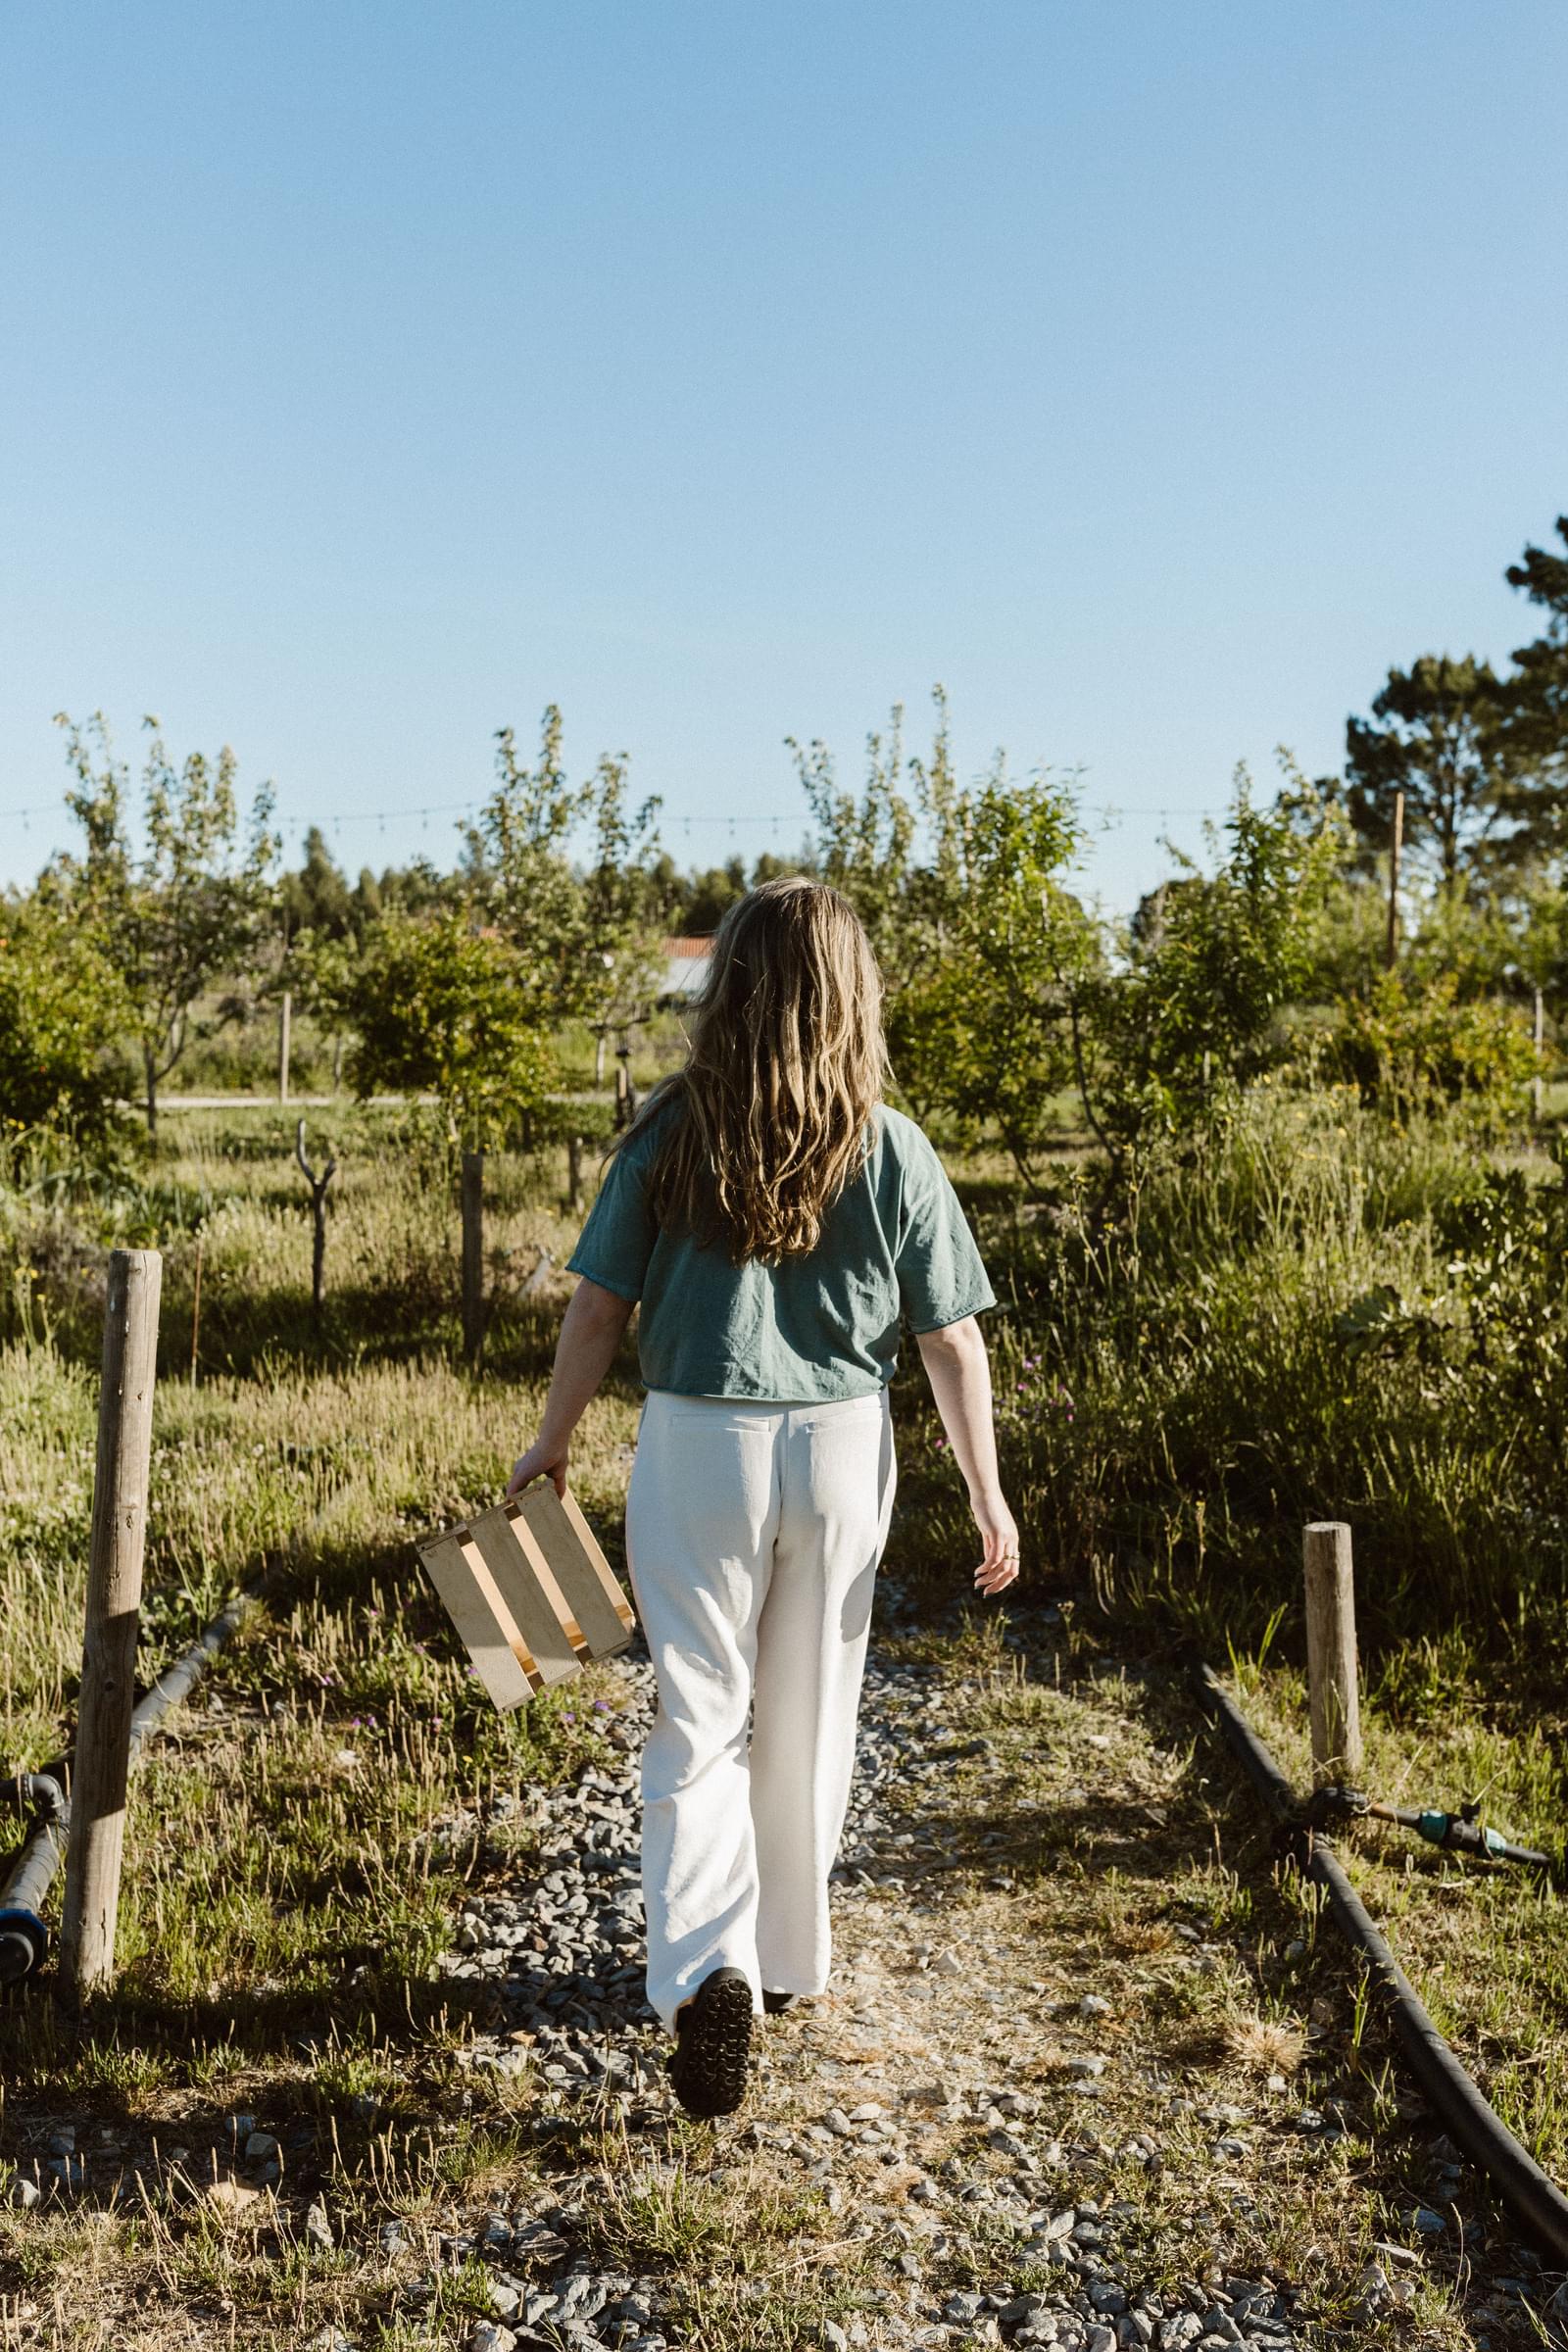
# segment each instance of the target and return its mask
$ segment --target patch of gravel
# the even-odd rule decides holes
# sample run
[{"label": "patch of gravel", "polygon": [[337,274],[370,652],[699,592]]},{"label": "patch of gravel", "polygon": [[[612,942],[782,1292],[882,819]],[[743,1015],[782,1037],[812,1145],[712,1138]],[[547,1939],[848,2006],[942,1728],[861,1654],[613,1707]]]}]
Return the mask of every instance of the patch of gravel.
[{"label": "patch of gravel", "polygon": [[[962,1692],[942,1688],[927,1670],[870,1660],[867,1668],[850,1810],[835,1880],[836,1986],[763,2028],[754,2095],[724,2135],[782,2174],[820,2185],[841,2230],[884,2248],[885,2280],[857,2298],[869,2307],[821,2330],[826,2346],[1011,2344],[1099,2352],[1134,2345],[1182,2352],[1242,2344],[1278,2352],[1297,2343],[1297,2292],[1286,2282],[1202,2269],[1174,2289],[1142,2284],[1122,2235],[1132,2209],[1099,2202],[1087,2185],[1120,2152],[1085,2122],[1062,2133],[1009,2064],[999,2068],[952,2044],[950,2008],[978,2001],[1004,2017],[1014,1992],[973,1984],[977,1956],[924,1893],[914,1922],[902,1909],[921,1837],[888,1795],[950,1768],[932,1744],[982,1754],[988,1744],[959,1738]],[[464,1905],[443,1974],[494,1984],[507,2016],[466,2053],[474,2069],[537,2070],[547,2103],[610,2108],[627,2123],[632,2153],[657,2163],[664,2140],[653,2128],[678,2112],[663,2077],[667,2041],[643,1998],[637,1754],[655,1707],[652,1666],[633,1655],[619,1661],[628,1695],[615,1727],[626,1760],[547,1796],[540,1823],[544,1843],[532,1875]],[[490,2263],[503,2326],[475,2328],[474,2352],[506,2352],[544,2326],[564,2344],[663,2352],[669,2297],[661,2279],[587,2269],[568,2255],[576,2210],[569,2199],[542,2214],[489,2215],[480,2230],[442,2241],[447,2258]],[[1066,2057],[1064,2079],[1087,2120],[1107,2060],[1088,2046]],[[1047,2008],[1072,2021],[1052,2031],[1090,2037],[1114,2004],[1090,1993]],[[546,2280],[530,2285],[508,2267],[519,2249],[559,2260]],[[1160,2139],[1152,2130],[1128,2143],[1138,2162],[1159,2165]],[[939,2283],[956,2263],[986,2283],[957,2291]],[[1162,2103],[1178,2112],[1192,2104],[1165,2090]]]}]

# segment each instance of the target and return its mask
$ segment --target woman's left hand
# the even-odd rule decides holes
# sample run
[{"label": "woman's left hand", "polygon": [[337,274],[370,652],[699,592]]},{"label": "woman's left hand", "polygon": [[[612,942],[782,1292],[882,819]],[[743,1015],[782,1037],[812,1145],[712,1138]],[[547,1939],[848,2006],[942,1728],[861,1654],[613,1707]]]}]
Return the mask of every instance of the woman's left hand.
[{"label": "woman's left hand", "polygon": [[566,1491],[569,1440],[552,1444],[541,1437],[515,1463],[506,1490],[506,1499],[513,1499],[529,1485],[542,1476],[549,1476],[559,1496]]}]

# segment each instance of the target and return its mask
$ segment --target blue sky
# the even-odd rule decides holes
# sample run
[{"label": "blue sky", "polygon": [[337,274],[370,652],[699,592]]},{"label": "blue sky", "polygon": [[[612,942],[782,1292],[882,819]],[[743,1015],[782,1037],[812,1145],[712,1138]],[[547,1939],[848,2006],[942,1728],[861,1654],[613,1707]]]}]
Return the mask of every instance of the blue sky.
[{"label": "blue sky", "polygon": [[500,724],[531,741],[546,701],[562,703],[573,766],[624,750],[683,860],[795,845],[805,816],[783,737],[822,735],[858,777],[864,734],[901,699],[918,744],[934,680],[949,687],[960,762],[1080,767],[1088,800],[1126,812],[1093,850],[1092,885],[1123,906],[1159,871],[1161,817],[1189,844],[1241,758],[1266,773],[1279,741],[1322,771],[1391,662],[1445,648],[1502,656],[1534,632],[1502,567],[1568,504],[1567,13],[1558,2],[1134,0],[555,5],[7,1],[0,38],[0,879],[25,877],[68,834],[57,710],[105,710],[133,758],[143,711],[158,712],[174,753],[232,742],[246,781],[274,780],[291,851],[317,815],[348,867],[455,847],[454,817],[390,814],[482,797]]}]

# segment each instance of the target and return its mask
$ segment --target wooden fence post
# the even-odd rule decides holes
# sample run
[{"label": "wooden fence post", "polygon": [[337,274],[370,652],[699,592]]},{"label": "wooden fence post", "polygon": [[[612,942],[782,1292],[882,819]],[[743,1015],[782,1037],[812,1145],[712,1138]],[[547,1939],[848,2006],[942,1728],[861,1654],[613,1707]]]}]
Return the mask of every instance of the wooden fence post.
[{"label": "wooden fence post", "polygon": [[1359,1717],[1351,1530],[1346,1523],[1314,1523],[1305,1527],[1303,1544],[1310,1718],[1315,1786],[1351,1784],[1361,1771],[1363,1756]]},{"label": "wooden fence post", "polygon": [[82,1672],[71,1794],[72,1810],[61,1949],[62,1981],[68,1997],[78,2002],[113,1981],[146,1520],[162,1262],[158,1251],[117,1250],[111,1253],[105,1317],[101,1398],[91,1526]]},{"label": "wooden fence post", "polygon": [[470,1366],[476,1366],[484,1337],[483,1152],[467,1152],[463,1154],[461,1181],[462,1226],[462,1320],[464,1352]]}]

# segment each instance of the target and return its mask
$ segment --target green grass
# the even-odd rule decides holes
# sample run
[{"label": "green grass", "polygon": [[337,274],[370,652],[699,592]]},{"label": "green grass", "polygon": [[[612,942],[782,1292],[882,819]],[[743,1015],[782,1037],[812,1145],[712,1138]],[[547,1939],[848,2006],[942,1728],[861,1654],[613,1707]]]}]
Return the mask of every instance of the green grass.
[{"label": "green grass", "polygon": [[[344,1103],[309,1119],[336,1151],[322,1327],[309,1313],[310,1225],[289,1112],[270,1106],[170,1117],[157,1152],[123,1184],[0,1200],[0,1244],[13,1261],[0,1371],[0,1770],[42,1764],[70,1747],[79,1657],[106,1243],[156,1242],[166,1260],[143,1627],[149,1678],[240,1584],[271,1565],[279,1597],[228,1650],[133,1782],[117,1996],[76,2025],[37,1998],[0,2008],[0,2166],[15,2127],[78,2110],[100,2131],[210,2157],[230,2112],[309,2120],[297,2180],[325,2180],[348,2226],[398,2210],[417,2228],[537,2166],[537,2083],[459,2067],[471,2015],[430,1963],[462,1894],[527,1854],[527,1826],[480,1832],[495,1795],[550,1786],[595,1755],[618,1688],[611,1668],[503,1720],[479,1697],[412,1555],[413,1535],[493,1496],[538,1418],[565,1283],[521,1292],[544,1251],[560,1267],[575,1235],[559,1144],[489,1160],[491,1324],[480,1377],[458,1366],[458,1216],[449,1164],[427,1118]],[[1084,1679],[1108,1629],[1234,1653],[1251,1705],[1293,1771],[1302,1771],[1298,1587],[1301,1521],[1348,1517],[1359,1563],[1370,1783],[1396,1800],[1485,1793],[1490,1816],[1532,1842],[1561,1846],[1564,1818],[1563,1373],[1548,1260],[1517,1201],[1494,1261],[1455,1239],[1489,1176],[1473,1151],[1440,1131],[1397,1135],[1336,1100],[1261,1092],[1233,1128],[1152,1165],[1124,1215],[1096,1219],[1094,1159],[1065,1120],[1049,1198],[1026,1202],[996,1150],[951,1148],[1003,1304],[992,1324],[1006,1479],[1023,1526],[1030,1588],[1065,1597],[1062,1657]],[[1131,1961],[1175,1905],[1271,1952],[1303,1940],[1301,1972],[1271,1962],[1217,1987],[1152,1964],[1149,2032],[1200,2073],[1250,2065],[1223,2036],[1298,2029],[1320,1952],[1317,1920],[1231,1830],[1236,1803],[1201,1797],[1209,1852],[1172,1845],[1151,1882],[1115,1826],[1028,1782],[1066,1735],[1061,1692],[1025,1673],[979,1614],[951,1660],[979,1683],[975,1721],[1013,1766],[981,1809],[952,1785],[952,1833],[977,1872],[999,1840],[1030,1903],[1093,1898]],[[1437,2014],[1543,2163],[1568,2176],[1568,1987],[1559,1903],[1523,1881],[1365,1832],[1355,1838],[1355,1873]],[[99,2229],[51,2216],[8,2261],[7,2292],[89,2298],[115,2274],[226,2330],[225,2307],[277,2331],[370,2308],[368,2286],[199,2196],[200,2182]],[[652,2172],[584,2143],[625,2244],[691,2277],[692,2327],[731,2352],[807,2334],[832,2304],[788,2253],[812,2217],[692,2169]],[[899,1381],[901,1482],[893,1553],[905,1583],[945,1607],[973,1537],[917,1376]],[[613,1553],[638,1397],[629,1352],[583,1424],[573,1478]],[[1172,1789],[1212,1770],[1177,1707],[1157,1727]],[[1187,2187],[1169,2172],[1137,2195],[1178,2248]],[[1367,2132],[1394,2113],[1386,2051],[1373,2034],[1364,2083]],[[1543,1149],[1502,1153],[1546,1200],[1560,1180]],[[1301,2188],[1301,2231],[1331,2229],[1334,2183]],[[460,2315],[473,2282],[443,2272],[435,2317]],[[368,2342],[412,2340],[384,2298]],[[737,2267],[739,2213],[758,2239],[749,2281]],[[1384,1290],[1395,1310],[1358,1327],[1357,1303]]]}]

